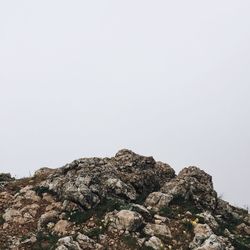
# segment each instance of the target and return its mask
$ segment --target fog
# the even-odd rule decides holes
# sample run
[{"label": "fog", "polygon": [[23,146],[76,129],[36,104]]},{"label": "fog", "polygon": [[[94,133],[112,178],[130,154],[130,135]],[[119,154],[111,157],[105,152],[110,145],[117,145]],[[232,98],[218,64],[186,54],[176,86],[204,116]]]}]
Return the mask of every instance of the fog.
[{"label": "fog", "polygon": [[59,167],[77,158],[89,156],[113,156],[120,148],[128,148],[140,154],[151,155],[157,160],[169,163],[178,173],[183,167],[194,165],[203,169],[213,176],[214,185],[219,194],[232,203],[241,206],[250,205],[250,197],[248,193],[250,189],[250,58],[250,2],[225,0],[217,1],[108,1],[46,1],[1,1],[0,10],[0,172],[8,172],[17,177],[29,176],[40,167]]}]

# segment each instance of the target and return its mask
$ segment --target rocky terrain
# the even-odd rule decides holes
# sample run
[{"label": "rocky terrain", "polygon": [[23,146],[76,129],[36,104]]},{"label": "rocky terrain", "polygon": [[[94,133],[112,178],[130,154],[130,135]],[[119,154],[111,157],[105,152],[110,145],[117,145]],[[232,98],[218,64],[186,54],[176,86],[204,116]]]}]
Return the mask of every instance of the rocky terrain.
[{"label": "rocky terrain", "polygon": [[155,161],[152,157],[145,157],[128,150],[121,150],[113,158],[82,158],[57,169],[44,168],[39,170],[31,178],[15,179],[7,174],[0,174],[0,249],[54,249],[58,250],[105,249],[172,249],[217,250],[250,249],[250,216],[248,211],[233,206],[219,197],[213,188],[212,177],[197,167],[185,167],[177,176],[173,169],[167,164]]}]

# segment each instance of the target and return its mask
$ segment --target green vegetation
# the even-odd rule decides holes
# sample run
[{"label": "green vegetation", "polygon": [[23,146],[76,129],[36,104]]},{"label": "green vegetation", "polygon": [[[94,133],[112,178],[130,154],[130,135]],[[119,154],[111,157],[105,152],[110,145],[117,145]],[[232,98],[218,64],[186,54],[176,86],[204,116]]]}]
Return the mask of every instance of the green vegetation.
[{"label": "green vegetation", "polygon": [[180,196],[177,196],[171,201],[170,206],[173,205],[179,206],[178,207],[176,212],[179,213],[183,213],[187,211],[191,212],[193,214],[197,214],[202,212],[202,209],[197,208],[197,207],[193,200],[191,199],[187,199],[187,201],[184,197]]},{"label": "green vegetation", "polygon": [[159,214],[162,216],[169,217],[167,218],[172,218],[174,214],[172,208],[170,207],[164,207],[160,209]]},{"label": "green vegetation", "polygon": [[183,225],[186,231],[188,232],[192,232],[193,230],[193,225],[191,221],[189,220],[185,220],[184,222],[183,220]]},{"label": "green vegetation", "polygon": [[224,234],[224,230],[227,229],[230,231],[234,231],[236,227],[237,226],[244,222],[243,221],[241,218],[238,219],[233,216],[230,214],[222,221],[218,221],[219,225],[219,228],[218,228],[216,233],[219,235],[223,235]]},{"label": "green vegetation", "polygon": [[116,210],[127,209],[129,205],[124,202],[123,200],[113,198],[109,198],[102,201],[102,202],[93,209],[89,210],[85,210],[83,211],[77,210],[67,214],[67,217],[68,215],[70,221],[77,223],[75,224],[80,224],[85,222],[93,216],[97,216],[95,217],[99,218],[103,217],[107,212],[110,212]]},{"label": "green vegetation", "polygon": [[93,238],[98,238],[99,235],[104,233],[105,231],[105,227],[99,226],[101,227],[96,227],[91,229],[85,233],[88,237]]},{"label": "green vegetation", "polygon": [[233,241],[232,239],[232,243],[234,247],[238,250],[249,250],[250,248],[250,237],[236,237]]},{"label": "green vegetation", "polygon": [[37,240],[35,244],[32,249],[37,250],[45,249],[47,250],[51,250],[55,249],[56,244],[59,238],[60,237],[49,234],[46,234],[42,232],[38,232],[37,235]]},{"label": "green vegetation", "polygon": [[134,238],[134,237],[130,235],[125,235],[127,236],[123,236],[122,239],[122,240],[124,243],[125,244],[131,249],[138,249],[138,246],[136,238]]},{"label": "green vegetation", "polygon": [[43,194],[46,193],[53,195],[53,196],[57,194],[56,193],[48,188],[46,187],[41,186],[37,186],[32,189],[36,192],[36,194],[41,197],[42,197]]}]

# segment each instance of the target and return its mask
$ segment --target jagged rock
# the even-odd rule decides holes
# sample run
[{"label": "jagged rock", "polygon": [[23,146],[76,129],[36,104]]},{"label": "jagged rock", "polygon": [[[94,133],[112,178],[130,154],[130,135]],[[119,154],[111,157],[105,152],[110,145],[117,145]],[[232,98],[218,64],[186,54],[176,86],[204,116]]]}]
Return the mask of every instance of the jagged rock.
[{"label": "jagged rock", "polygon": [[145,242],[145,246],[147,247],[151,247],[152,249],[159,250],[163,249],[164,246],[161,240],[158,238],[154,236],[151,236],[149,240]]},{"label": "jagged rock", "polygon": [[169,219],[165,217],[161,216],[157,214],[155,214],[154,217],[156,220],[161,222],[162,223],[166,223],[164,222],[169,221]]},{"label": "jagged rock", "polygon": [[217,204],[217,194],[213,188],[212,177],[203,171],[196,167],[189,167],[183,169],[178,175],[177,177],[165,183],[165,184],[161,189],[162,192],[173,196],[173,198],[182,198],[186,200],[191,200],[199,207],[210,209],[215,209]]},{"label": "jagged rock", "polygon": [[44,226],[50,222],[55,222],[57,220],[58,216],[58,212],[54,210],[50,211],[49,211],[41,215],[41,216],[38,222],[38,230],[41,230],[43,226]]},{"label": "jagged rock", "polygon": [[136,231],[142,224],[143,220],[141,215],[138,213],[133,211],[127,210],[122,210],[118,212],[108,213],[105,217],[105,222],[111,229],[114,228],[118,229],[119,230]]},{"label": "jagged rock", "polygon": [[244,223],[242,223],[236,227],[237,229],[240,233],[244,233],[248,235],[250,235],[250,226],[248,226]]},{"label": "jagged rock", "polygon": [[203,218],[205,223],[206,223],[214,230],[218,229],[219,225],[215,219],[210,212],[206,211],[204,212],[196,215],[199,217]]},{"label": "jagged rock", "polygon": [[144,218],[148,220],[150,220],[152,217],[151,213],[143,206],[138,204],[132,204],[131,209],[133,211],[135,211],[142,215],[143,217]]},{"label": "jagged rock", "polygon": [[110,178],[106,181],[106,185],[108,189],[108,192],[112,192],[113,191],[115,195],[121,196],[123,195],[131,200],[135,200],[136,198],[136,192],[133,186],[132,185],[128,185],[123,182],[119,179],[114,178]]},{"label": "jagged rock", "polygon": [[204,241],[210,237],[213,233],[213,232],[210,227],[206,224],[197,224],[194,229],[194,233],[195,235],[193,240],[190,244],[190,248],[193,249],[194,249],[201,246]]},{"label": "jagged rock", "polygon": [[51,168],[46,167],[42,167],[44,168],[41,168],[36,171],[35,170],[34,176],[36,177],[40,177],[47,176],[53,173],[55,173],[56,170]]},{"label": "jagged rock", "polygon": [[65,250],[63,249],[72,250],[81,250],[81,247],[80,247],[78,242],[74,241],[72,236],[69,236],[59,239],[57,243],[58,247],[57,246],[56,250]]},{"label": "jagged rock", "polygon": [[194,248],[194,250],[223,250],[221,249],[228,250],[233,250],[235,249],[228,240],[223,237],[218,237],[217,235],[213,234],[208,238],[204,242],[200,247]]},{"label": "jagged rock", "polygon": [[162,208],[163,208],[169,205],[170,201],[174,198],[172,197],[174,196],[160,192],[154,192],[149,194],[144,204],[144,205],[152,210],[157,212],[158,211]]},{"label": "jagged rock", "polygon": [[148,223],[144,228],[143,231],[146,235],[155,236],[159,236],[169,238],[173,237],[171,235],[170,228],[165,225],[161,225]]},{"label": "jagged rock", "polygon": [[250,226],[250,214],[247,214],[244,218],[244,222]]},{"label": "jagged rock", "polygon": [[83,249],[93,249],[97,250],[98,249],[102,249],[103,247],[99,244],[95,242],[95,241],[91,239],[87,236],[83,234],[79,233],[76,238],[76,239],[79,244],[82,250]]},{"label": "jagged rock", "polygon": [[79,204],[84,208],[89,209],[96,206],[104,198],[108,196],[117,196],[131,200],[134,200],[141,195],[148,193],[161,186],[164,183],[175,176],[172,168],[166,164],[160,163],[156,163],[152,157],[146,157],[138,155],[128,150],[121,150],[112,158],[85,158],[74,161],[70,164],[68,164],[49,176],[45,182],[41,185],[48,188],[59,195],[63,199],[71,200]]},{"label": "jagged rock", "polygon": [[8,182],[14,180],[14,178],[10,176],[12,175],[9,173],[0,173],[0,182]]}]

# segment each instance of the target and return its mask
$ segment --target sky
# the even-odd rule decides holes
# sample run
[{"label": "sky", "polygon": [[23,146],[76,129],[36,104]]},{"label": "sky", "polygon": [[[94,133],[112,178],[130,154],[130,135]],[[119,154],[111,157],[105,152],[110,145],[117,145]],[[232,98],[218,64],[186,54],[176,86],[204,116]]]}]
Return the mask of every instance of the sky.
[{"label": "sky", "polygon": [[152,1],[144,0],[110,1],[72,1],[58,0],[50,1],[15,0],[0,2],[0,172],[8,172],[17,177],[29,176],[42,167],[59,167],[77,158],[96,156],[113,156],[119,149],[128,148],[142,155],[152,155],[155,159],[168,163],[178,172],[186,166],[198,166],[213,176],[214,185],[219,195],[233,204],[241,206],[250,206],[250,28],[250,1],[246,0],[174,1],[162,0]]}]

